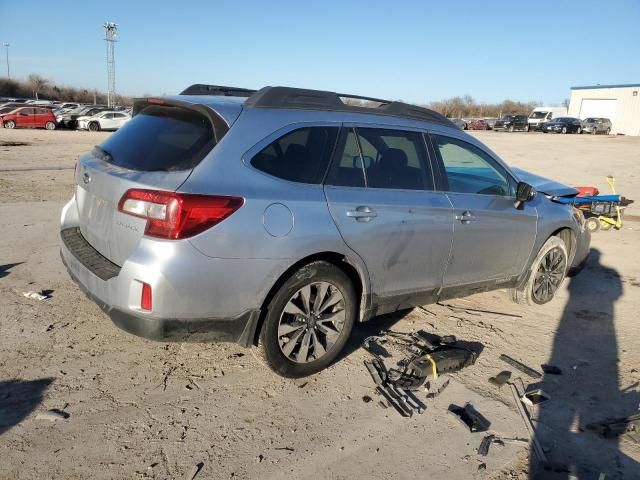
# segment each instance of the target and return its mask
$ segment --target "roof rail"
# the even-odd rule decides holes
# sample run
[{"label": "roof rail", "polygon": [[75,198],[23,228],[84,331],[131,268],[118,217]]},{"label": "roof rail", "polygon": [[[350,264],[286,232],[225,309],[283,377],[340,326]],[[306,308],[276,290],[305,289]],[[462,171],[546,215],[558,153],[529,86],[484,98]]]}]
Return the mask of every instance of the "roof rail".
[{"label": "roof rail", "polygon": [[181,92],[180,95],[201,95],[224,96],[249,97],[254,94],[256,90],[235,87],[201,84],[193,84]]},{"label": "roof rail", "polygon": [[[304,109],[351,112],[388,115],[438,123],[451,127],[456,126],[442,114],[425,108],[400,102],[326,91],[314,90],[275,86],[277,87],[265,87],[250,96],[245,102],[245,106],[260,108],[277,108]],[[381,104],[374,108],[344,103],[340,98],[348,98],[379,103]]]}]

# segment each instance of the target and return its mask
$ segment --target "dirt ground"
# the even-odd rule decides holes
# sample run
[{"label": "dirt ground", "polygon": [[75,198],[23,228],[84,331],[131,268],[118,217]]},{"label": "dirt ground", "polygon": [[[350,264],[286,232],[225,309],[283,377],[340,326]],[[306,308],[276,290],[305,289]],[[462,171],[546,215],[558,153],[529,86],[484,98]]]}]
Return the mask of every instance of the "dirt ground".
[{"label": "dirt ground", "polygon": [[[584,427],[591,422],[636,413],[640,403],[640,328],[638,320],[640,290],[640,205],[631,207],[623,230],[595,233],[587,270],[566,282],[554,302],[537,308],[515,306],[501,290],[372,321],[357,328],[343,359],[324,372],[300,382],[274,376],[251,351],[232,344],[167,344],[150,342],[121,332],[70,280],[59,259],[58,212],[72,194],[73,167],[78,155],[105,139],[106,133],[0,130],[0,478],[7,479],[178,479],[189,478],[198,464],[197,479],[363,478],[534,479],[530,446],[521,442],[493,445],[485,458],[476,452],[484,433],[470,433],[446,412],[449,405],[469,402],[491,421],[491,431],[507,437],[526,438],[527,432],[507,386],[499,390],[487,380],[505,368],[519,374],[498,358],[503,352],[539,370],[543,362],[559,366],[564,374],[535,380],[522,375],[525,383],[536,382],[552,399],[531,411],[539,437],[556,471],[539,472],[536,478],[625,479],[640,478],[640,446],[626,439],[602,439]],[[484,347],[476,364],[454,375],[451,384],[438,398],[426,401],[427,411],[408,420],[378,405],[371,380],[362,363],[369,355],[358,346],[365,336],[392,325],[395,330],[409,331],[421,328],[437,334],[451,334]],[[481,132],[475,134],[511,164],[575,185],[596,185],[606,192],[605,174],[616,174],[620,192],[640,201],[640,138]],[[70,417],[52,422],[36,416],[49,409],[63,409]],[[51,289],[51,298],[41,301],[23,298],[22,291]],[[365,394],[376,400],[365,404]]]}]

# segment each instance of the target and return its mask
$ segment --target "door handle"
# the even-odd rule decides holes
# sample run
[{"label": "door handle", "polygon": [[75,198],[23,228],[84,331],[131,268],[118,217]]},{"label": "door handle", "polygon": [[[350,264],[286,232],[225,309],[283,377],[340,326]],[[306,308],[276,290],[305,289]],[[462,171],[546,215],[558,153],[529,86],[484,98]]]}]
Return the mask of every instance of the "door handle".
[{"label": "door handle", "polygon": [[475,216],[474,217],[470,211],[465,211],[460,215],[456,215],[455,219],[459,221],[463,224],[469,224],[477,220]]},{"label": "door handle", "polygon": [[358,221],[363,222],[368,222],[373,218],[377,217],[377,213],[374,210],[367,206],[359,206],[354,210],[350,210],[346,212],[347,217],[351,217]]}]

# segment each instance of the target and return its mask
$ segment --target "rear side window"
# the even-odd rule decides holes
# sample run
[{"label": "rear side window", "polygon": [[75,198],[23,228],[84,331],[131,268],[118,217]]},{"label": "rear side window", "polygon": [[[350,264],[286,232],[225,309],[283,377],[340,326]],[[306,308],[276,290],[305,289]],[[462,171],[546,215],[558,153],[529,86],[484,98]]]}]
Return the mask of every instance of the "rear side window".
[{"label": "rear side window", "polygon": [[177,107],[151,105],[141,111],[100,145],[99,151],[105,159],[115,165],[136,171],[176,171],[194,168],[215,145],[215,137],[210,120],[197,112]]},{"label": "rear side window", "polygon": [[307,127],[292,131],[279,138],[270,144],[252,158],[251,165],[257,169],[275,177],[294,182],[314,184],[321,183],[327,168],[335,142],[338,131],[338,127]]},{"label": "rear side window", "polygon": [[330,185],[341,186],[411,190],[433,190],[433,178],[422,135],[415,132],[386,129],[366,128],[345,130],[336,149],[336,158],[326,183]]}]

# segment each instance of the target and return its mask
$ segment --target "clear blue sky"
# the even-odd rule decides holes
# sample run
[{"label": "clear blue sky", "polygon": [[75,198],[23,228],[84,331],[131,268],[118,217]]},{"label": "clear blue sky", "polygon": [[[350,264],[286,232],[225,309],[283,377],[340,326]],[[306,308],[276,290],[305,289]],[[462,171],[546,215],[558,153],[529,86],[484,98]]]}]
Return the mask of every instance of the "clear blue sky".
[{"label": "clear blue sky", "polygon": [[[24,77],[34,72],[65,85],[106,90],[105,44],[101,25],[108,20],[119,24],[119,42],[116,46],[116,91],[126,95],[175,93],[195,82],[258,88],[267,85],[283,85],[332,90],[422,103],[468,93],[480,101],[499,101],[506,98],[558,103],[569,96],[570,86],[640,82],[640,0],[569,0],[499,1],[301,1],[136,1],[132,0],[58,1],[0,0],[0,43],[9,42],[12,77]],[[3,50],[0,75],[6,75]]]}]

